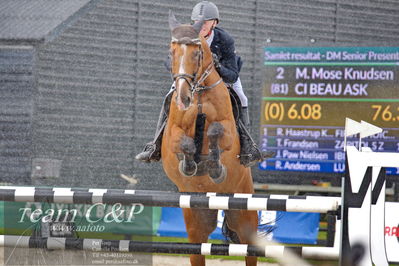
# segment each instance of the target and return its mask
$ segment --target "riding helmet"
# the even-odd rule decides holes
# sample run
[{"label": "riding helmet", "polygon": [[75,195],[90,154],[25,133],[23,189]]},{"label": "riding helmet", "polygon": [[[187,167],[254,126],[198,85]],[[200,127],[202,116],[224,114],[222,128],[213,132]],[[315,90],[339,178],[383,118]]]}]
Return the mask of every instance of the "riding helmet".
[{"label": "riding helmet", "polygon": [[192,21],[206,20],[210,20],[215,19],[219,22],[220,17],[219,16],[219,11],[217,7],[213,2],[207,1],[202,1],[195,5],[192,11],[191,18]]}]

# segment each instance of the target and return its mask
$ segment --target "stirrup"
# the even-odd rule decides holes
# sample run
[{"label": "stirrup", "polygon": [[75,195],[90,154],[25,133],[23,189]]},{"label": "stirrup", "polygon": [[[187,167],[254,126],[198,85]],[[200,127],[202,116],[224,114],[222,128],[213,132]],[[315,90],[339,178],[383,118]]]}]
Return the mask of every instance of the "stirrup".
[{"label": "stirrup", "polygon": [[262,155],[260,151],[255,143],[252,143],[252,145],[246,147],[246,149],[241,149],[241,152],[239,156],[238,156],[240,160],[240,164],[244,165],[245,167],[249,167],[254,165],[262,159]]}]

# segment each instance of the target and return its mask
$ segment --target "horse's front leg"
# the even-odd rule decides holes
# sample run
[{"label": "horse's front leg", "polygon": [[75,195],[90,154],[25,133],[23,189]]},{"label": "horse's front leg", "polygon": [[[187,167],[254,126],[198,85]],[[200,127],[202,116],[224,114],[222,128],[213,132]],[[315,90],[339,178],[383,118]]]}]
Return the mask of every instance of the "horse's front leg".
[{"label": "horse's front leg", "polygon": [[180,144],[180,148],[184,155],[184,159],[179,163],[179,169],[180,173],[186,176],[192,176],[196,174],[197,170],[197,165],[195,161],[194,160],[194,155],[196,151],[196,149],[194,141],[191,137],[186,136],[182,136]]},{"label": "horse's front leg", "polygon": [[219,147],[219,141],[223,136],[224,132],[224,128],[221,123],[217,122],[213,122],[209,127],[207,133],[208,138],[209,142],[209,154],[207,162],[207,167],[209,176],[211,177],[214,182],[218,184],[224,181],[227,172],[226,169],[220,161],[220,153],[221,151]]}]

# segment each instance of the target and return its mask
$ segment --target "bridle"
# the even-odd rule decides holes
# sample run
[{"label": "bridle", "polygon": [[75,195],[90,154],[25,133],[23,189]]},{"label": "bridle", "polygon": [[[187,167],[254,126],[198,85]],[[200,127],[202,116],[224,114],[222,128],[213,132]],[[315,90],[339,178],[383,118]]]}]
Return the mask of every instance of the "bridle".
[{"label": "bridle", "polygon": [[[193,99],[194,93],[200,93],[206,90],[212,89],[218,85],[222,82],[222,78],[221,78],[210,86],[201,85],[208,77],[214,69],[213,65],[211,62],[206,69],[199,78],[198,73],[201,67],[201,63],[203,62],[203,52],[200,38],[195,38],[197,39],[192,39],[188,42],[183,42],[186,44],[193,44],[199,46],[198,61],[197,59],[198,64],[197,69],[193,75],[185,73],[179,73],[172,76],[175,83],[180,79],[182,79],[188,83],[190,87],[190,91]],[[172,43],[182,43],[177,38],[172,37]]]}]

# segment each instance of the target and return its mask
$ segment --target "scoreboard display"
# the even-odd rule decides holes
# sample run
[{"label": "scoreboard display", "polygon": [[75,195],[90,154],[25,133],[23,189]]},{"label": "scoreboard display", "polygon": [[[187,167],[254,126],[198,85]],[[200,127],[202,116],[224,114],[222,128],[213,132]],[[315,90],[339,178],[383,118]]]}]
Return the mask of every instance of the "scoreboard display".
[{"label": "scoreboard display", "polygon": [[[399,47],[265,47],[264,52],[264,76],[261,115],[261,149],[275,151],[275,157],[258,164],[261,170],[343,173],[345,169],[344,134],[345,118],[347,117],[360,122],[362,120],[382,128],[383,132],[361,140],[361,147],[368,147],[377,152],[399,152]],[[359,137],[347,137],[347,144],[359,147]],[[399,169],[387,169],[387,174],[399,174]]]}]

